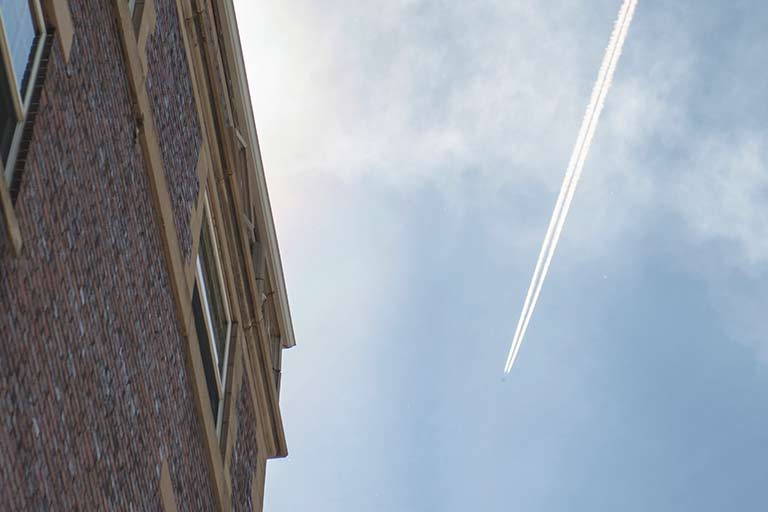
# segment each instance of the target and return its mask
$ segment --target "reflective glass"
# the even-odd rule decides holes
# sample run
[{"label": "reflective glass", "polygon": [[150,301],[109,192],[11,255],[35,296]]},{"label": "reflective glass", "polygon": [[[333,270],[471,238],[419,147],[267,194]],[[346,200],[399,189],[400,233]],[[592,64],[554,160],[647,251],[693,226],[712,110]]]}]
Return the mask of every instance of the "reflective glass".
[{"label": "reflective glass", "polygon": [[2,14],[3,23],[19,92],[24,97],[23,80],[28,66],[31,61],[31,57],[35,44],[37,33],[28,1],[24,0],[0,0],[0,14]]},{"label": "reflective glass", "polygon": [[214,337],[214,341],[220,373],[224,371],[227,336],[229,321],[226,314],[223,285],[218,272],[212,235],[208,222],[203,222],[199,251],[199,262],[204,281],[203,286],[203,300],[208,310]]}]

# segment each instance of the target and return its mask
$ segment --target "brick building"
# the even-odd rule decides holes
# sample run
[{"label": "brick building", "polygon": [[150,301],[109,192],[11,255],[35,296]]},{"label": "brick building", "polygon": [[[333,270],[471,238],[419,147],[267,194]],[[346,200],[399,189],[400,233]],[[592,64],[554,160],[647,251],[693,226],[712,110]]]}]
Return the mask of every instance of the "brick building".
[{"label": "brick building", "polygon": [[287,454],[279,406],[281,352],[295,343],[232,0],[0,0],[0,338],[0,510],[261,510],[266,460]]}]

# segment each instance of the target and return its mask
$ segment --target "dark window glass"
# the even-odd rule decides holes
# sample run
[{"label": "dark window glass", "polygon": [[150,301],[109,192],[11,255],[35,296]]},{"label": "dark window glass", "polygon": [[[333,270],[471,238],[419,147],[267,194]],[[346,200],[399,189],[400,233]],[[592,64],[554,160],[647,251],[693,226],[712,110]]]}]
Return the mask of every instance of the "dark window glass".
[{"label": "dark window glass", "polygon": [[212,325],[220,375],[224,373],[225,354],[229,324],[226,313],[223,291],[216,261],[212,236],[208,222],[203,222],[199,251],[200,261],[203,276],[204,304],[208,310]]},{"label": "dark window glass", "polygon": [[12,141],[16,127],[18,123],[13,104],[11,100],[11,92],[9,88],[9,83],[0,65],[0,159],[4,165],[7,163]]},{"label": "dark window glass", "polygon": [[196,331],[198,338],[200,351],[213,415],[215,423],[218,419],[218,411],[220,399],[214,369],[213,357],[211,353],[209,338],[197,283],[193,291],[192,305]]}]

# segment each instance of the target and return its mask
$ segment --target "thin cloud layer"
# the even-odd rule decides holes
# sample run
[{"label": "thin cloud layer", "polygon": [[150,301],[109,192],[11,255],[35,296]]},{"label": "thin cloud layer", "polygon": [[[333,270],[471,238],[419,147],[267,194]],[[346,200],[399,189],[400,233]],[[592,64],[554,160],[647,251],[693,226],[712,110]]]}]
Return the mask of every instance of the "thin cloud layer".
[{"label": "thin cloud layer", "polygon": [[636,1],[625,0],[619,12],[598,76],[565,176],[534,272],[519,321],[516,328],[504,371],[509,374],[515,361],[537,303],[575,194],[599,121],[629,29],[636,6]]},{"label": "thin cloud layer", "polygon": [[[768,43],[759,21],[768,15],[768,4],[740,1],[727,5],[645,0],[637,13],[572,211],[538,313],[537,343],[530,343],[529,363],[505,382],[484,377],[498,370],[549,215],[619,2],[570,0],[449,2],[435,1],[238,2],[237,6],[256,115],[299,344],[286,355],[282,397],[291,458],[269,464],[267,501],[276,510],[506,510],[506,493],[516,492],[523,508],[556,511],[575,504],[590,510],[665,509],[715,510],[730,493],[746,510],[763,489],[747,487],[754,450],[728,450],[730,436],[760,446],[765,418],[738,397],[761,399],[768,333],[762,312],[768,281],[766,273],[766,131],[768,112],[764,99],[768,71],[758,65]],[[705,485],[691,498],[685,482],[706,481],[719,466],[705,461],[727,459],[740,493],[721,485]],[[699,428],[689,428],[689,406],[718,412],[696,416]]]},{"label": "thin cloud layer", "polygon": [[[249,56],[267,63],[258,86],[261,94],[254,96],[261,124],[271,123],[263,138],[279,133],[264,154],[269,164],[290,172],[322,172],[349,178],[371,175],[408,187],[428,179],[446,179],[471,167],[502,180],[519,179],[520,172],[534,180],[547,162],[554,168],[564,157],[541,149],[543,139],[569,147],[572,128],[560,122],[563,113],[579,116],[576,99],[585,96],[593,74],[557,55],[576,53],[573,45],[555,45],[542,35],[548,33],[576,44],[586,39],[574,33],[573,26],[556,24],[579,12],[569,2],[559,1],[550,6],[552,18],[540,16],[536,8],[525,4],[460,4],[440,2],[389,2],[385,5],[366,3],[297,4],[291,17],[283,6],[252,6],[240,12],[253,12],[252,19],[266,16],[286,23],[267,32],[256,30],[244,35]],[[563,79],[572,79],[579,90],[560,87]],[[557,66],[541,65],[556,60]],[[535,158],[543,165],[530,165]],[[265,7],[268,14],[257,14]]]}]

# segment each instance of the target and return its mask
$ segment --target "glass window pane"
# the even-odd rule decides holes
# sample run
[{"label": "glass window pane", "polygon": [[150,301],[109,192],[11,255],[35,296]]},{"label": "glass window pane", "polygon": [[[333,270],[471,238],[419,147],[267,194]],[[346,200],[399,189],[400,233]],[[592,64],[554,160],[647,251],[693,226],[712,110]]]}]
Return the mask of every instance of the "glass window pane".
[{"label": "glass window pane", "polygon": [[10,84],[6,77],[2,66],[0,66],[0,159],[4,166],[7,162],[15,130],[17,126],[18,122],[13,104],[11,100],[11,93]]},{"label": "glass window pane", "polygon": [[221,397],[220,396],[214,372],[214,361],[211,353],[205,318],[197,284],[196,284],[193,291],[192,305],[196,331],[197,332],[200,351],[203,362],[203,367],[212,410],[214,418],[218,418],[218,411]]},{"label": "glass window pane", "polygon": [[28,0],[0,0],[0,11],[2,15],[4,28],[16,78],[17,86],[22,98],[24,95],[23,84],[28,65],[31,61],[38,32],[35,26]]},{"label": "glass window pane", "polygon": [[224,373],[224,361],[229,323],[226,313],[223,292],[223,285],[221,281],[215,257],[212,234],[208,222],[203,222],[199,252],[204,284],[205,301],[207,305],[214,333],[214,342],[218,358],[220,374]]}]

